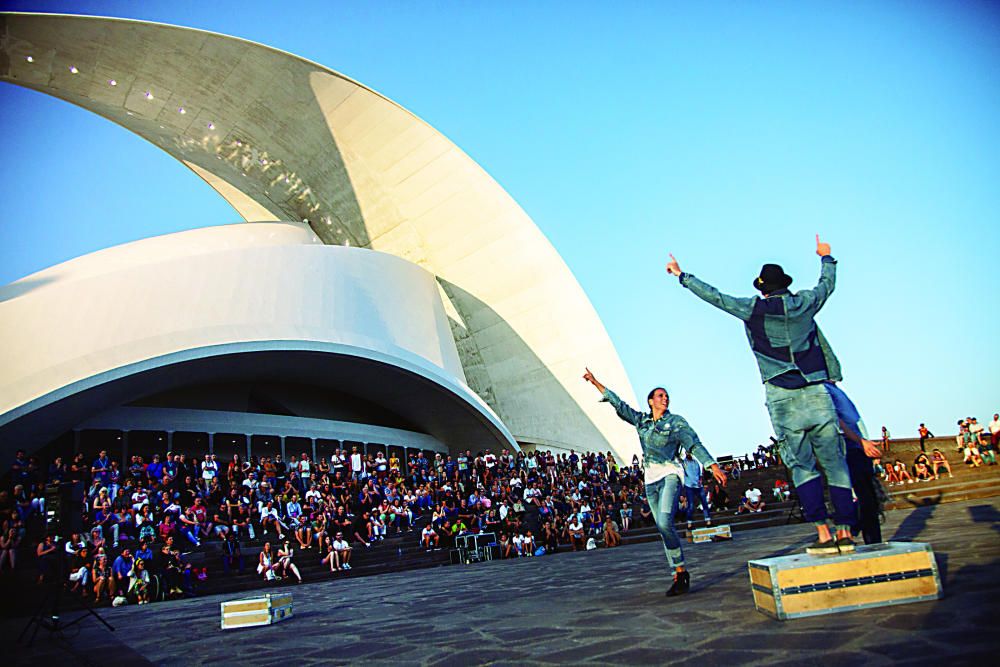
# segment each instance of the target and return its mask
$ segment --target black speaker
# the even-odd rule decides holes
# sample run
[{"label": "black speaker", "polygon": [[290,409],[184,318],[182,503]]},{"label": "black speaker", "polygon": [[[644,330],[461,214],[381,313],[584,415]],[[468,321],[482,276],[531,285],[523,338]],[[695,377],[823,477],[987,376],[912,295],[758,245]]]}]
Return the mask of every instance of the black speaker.
[{"label": "black speaker", "polygon": [[82,531],[82,517],[78,508],[79,503],[75,502],[73,493],[74,483],[55,483],[46,485],[44,492],[45,504],[45,529],[47,535],[67,536],[72,533],[78,533]]}]

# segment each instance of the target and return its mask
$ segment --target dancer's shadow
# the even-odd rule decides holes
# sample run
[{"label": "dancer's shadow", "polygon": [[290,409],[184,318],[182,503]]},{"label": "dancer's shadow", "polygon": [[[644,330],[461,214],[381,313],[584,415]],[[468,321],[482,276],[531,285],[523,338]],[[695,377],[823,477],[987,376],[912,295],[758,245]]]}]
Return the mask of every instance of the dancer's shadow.
[{"label": "dancer's shadow", "polygon": [[930,503],[916,508],[902,521],[889,541],[912,541],[925,529],[929,519],[936,509],[938,503]]},{"label": "dancer's shadow", "polygon": [[976,505],[968,508],[969,514],[974,522],[983,522],[992,524],[991,528],[996,532],[1000,532],[1000,512],[994,507],[990,505]]}]

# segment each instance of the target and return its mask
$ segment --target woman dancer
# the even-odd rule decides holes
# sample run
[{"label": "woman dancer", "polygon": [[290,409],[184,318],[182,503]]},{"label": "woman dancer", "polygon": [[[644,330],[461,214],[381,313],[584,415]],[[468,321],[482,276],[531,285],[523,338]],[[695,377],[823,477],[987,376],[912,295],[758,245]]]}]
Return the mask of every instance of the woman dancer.
[{"label": "woman dancer", "polygon": [[666,595],[670,597],[687,593],[690,588],[690,575],[686,569],[679,537],[674,526],[678,495],[682,482],[683,471],[679,463],[681,447],[692,454],[705,468],[710,470],[720,485],[726,485],[726,475],[701,443],[697,435],[684,418],[668,411],[669,396],[663,387],[654,388],[647,397],[650,413],[642,413],[627,405],[612,391],[599,382],[587,368],[583,378],[594,386],[615,409],[619,417],[634,426],[638,432],[643,453],[646,496],[665,549],[667,563],[674,569],[673,583]]}]

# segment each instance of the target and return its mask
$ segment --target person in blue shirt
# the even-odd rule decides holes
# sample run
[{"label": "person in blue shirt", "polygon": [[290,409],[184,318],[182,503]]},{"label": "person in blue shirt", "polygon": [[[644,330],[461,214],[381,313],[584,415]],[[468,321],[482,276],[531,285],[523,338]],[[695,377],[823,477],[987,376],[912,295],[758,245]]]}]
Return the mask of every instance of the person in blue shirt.
[{"label": "person in blue shirt", "polygon": [[[816,253],[821,257],[821,274],[816,287],[793,293],[787,289],[793,281],[778,264],[765,264],[752,285],[762,293],[760,297],[739,298],[724,294],[691,274],[683,272],[672,254],[666,268],[669,273],[678,277],[681,285],[703,300],[743,321],[748,341],[755,356],[765,388],[766,402],[783,460],[789,469],[807,520],[814,522],[818,538],[806,551],[813,554],[847,553],[855,550],[850,530],[854,515],[851,481],[845,456],[845,445],[838,428],[839,421],[831,398],[824,385],[841,379],[839,363],[814,319],[835,289],[836,261],[832,256],[829,244],[821,242],[817,234]],[[820,467],[825,475],[834,511],[835,535],[829,530]]]},{"label": "person in blue shirt", "polygon": [[663,387],[654,388],[646,398],[651,412],[643,413],[635,410],[597,380],[588,368],[583,378],[601,392],[603,399],[611,404],[620,418],[635,427],[638,433],[643,454],[646,497],[663,544],[668,565],[674,570],[672,585],[666,594],[670,597],[687,593],[690,589],[690,575],[686,568],[680,540],[674,525],[674,520],[683,471],[679,462],[682,448],[693,455],[700,463],[711,470],[714,477],[722,485],[726,485],[726,475],[702,444],[696,433],[682,416],[668,412],[669,396]]},{"label": "person in blue shirt", "polygon": [[859,412],[855,405],[843,390],[833,382],[828,382],[825,386],[833,401],[838,417],[840,428],[846,443],[846,459],[850,473],[854,493],[858,501],[858,509],[854,526],[855,532],[861,534],[866,545],[882,542],[879,518],[879,505],[875,489],[875,474],[872,459],[881,458],[882,452],[878,445],[867,438],[867,433]]},{"label": "person in blue shirt", "polygon": [[711,526],[711,518],[707,493],[702,482],[702,471],[701,464],[693,458],[692,453],[688,450],[682,463],[684,478],[684,491],[686,499],[686,515],[687,527],[691,529],[695,503],[700,502],[706,524]]}]

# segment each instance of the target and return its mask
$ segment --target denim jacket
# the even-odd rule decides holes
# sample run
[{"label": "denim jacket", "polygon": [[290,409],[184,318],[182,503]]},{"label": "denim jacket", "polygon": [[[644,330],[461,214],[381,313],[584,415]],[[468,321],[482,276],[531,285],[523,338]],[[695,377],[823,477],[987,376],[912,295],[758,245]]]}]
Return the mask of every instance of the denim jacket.
[{"label": "denim jacket", "polygon": [[707,468],[717,463],[701,443],[697,434],[683,417],[666,411],[659,419],[654,421],[651,414],[639,412],[623,401],[611,389],[605,389],[603,396],[614,408],[621,419],[635,426],[638,432],[643,452],[644,460],[648,463],[659,463],[676,462],[680,459],[679,451],[682,447]]},{"label": "denim jacket", "polygon": [[836,261],[830,256],[823,256],[821,266],[821,274],[816,287],[794,293],[780,290],[766,297],[739,298],[726,295],[690,274],[681,273],[680,283],[703,300],[741,319],[744,323],[748,340],[757,360],[762,380],[766,382],[789,371],[799,371],[808,383],[830,380],[837,381],[842,380],[839,361],[813,319],[835,289]]}]

